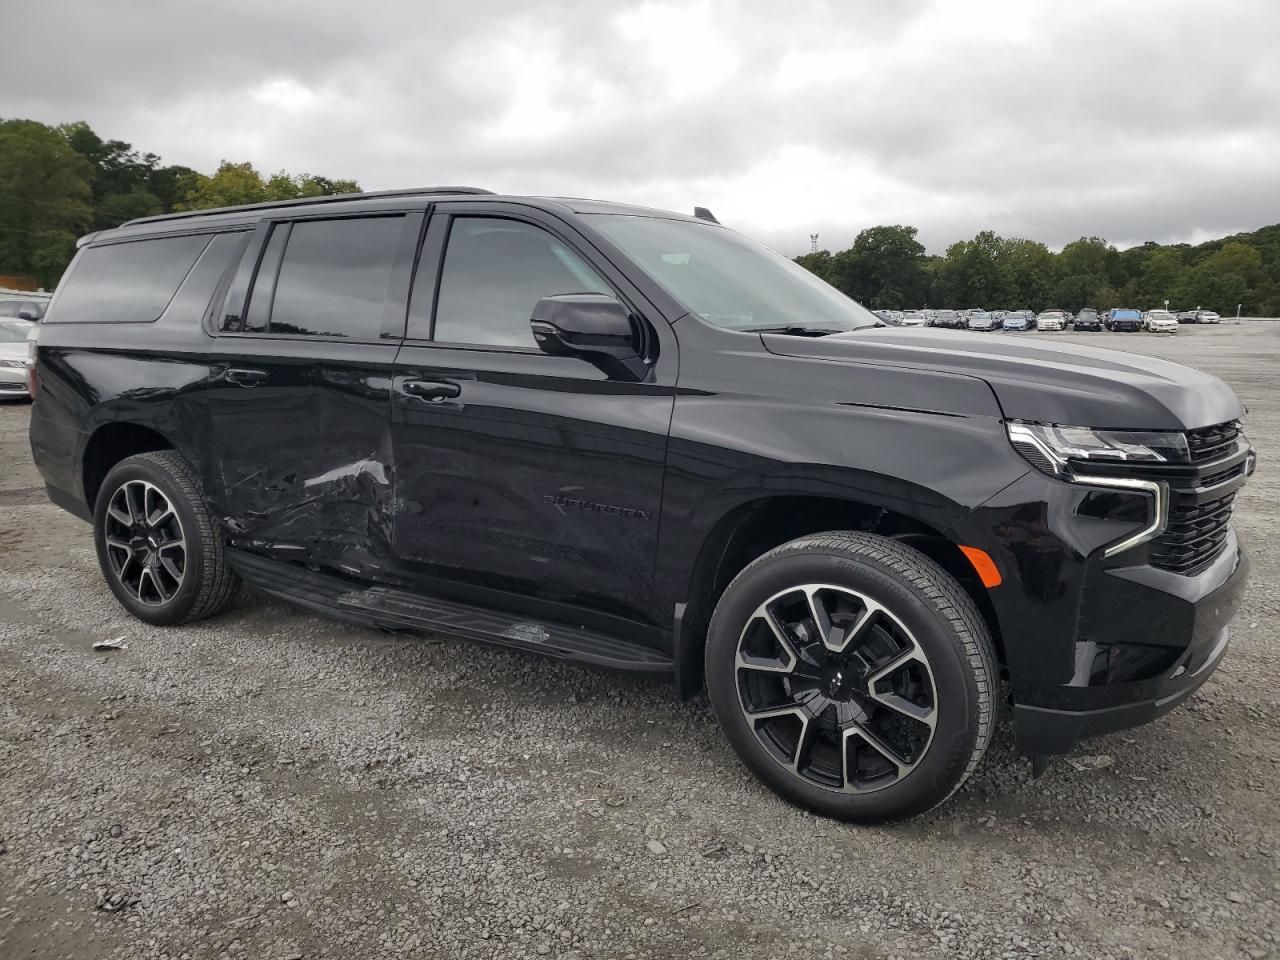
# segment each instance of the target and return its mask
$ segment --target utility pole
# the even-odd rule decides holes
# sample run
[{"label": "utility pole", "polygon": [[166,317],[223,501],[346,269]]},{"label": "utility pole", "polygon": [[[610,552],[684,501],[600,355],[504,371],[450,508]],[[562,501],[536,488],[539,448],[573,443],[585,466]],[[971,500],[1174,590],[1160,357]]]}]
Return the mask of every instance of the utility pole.
[{"label": "utility pole", "polygon": [[819,234],[817,233],[810,234],[811,248],[811,253],[818,253],[818,246]]}]

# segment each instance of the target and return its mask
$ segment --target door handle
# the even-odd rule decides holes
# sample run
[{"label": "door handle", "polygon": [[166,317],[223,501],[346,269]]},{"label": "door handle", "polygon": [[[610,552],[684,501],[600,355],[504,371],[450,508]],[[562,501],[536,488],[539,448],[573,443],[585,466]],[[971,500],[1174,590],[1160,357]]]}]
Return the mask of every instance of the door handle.
[{"label": "door handle", "polygon": [[401,384],[401,392],[406,396],[431,402],[439,402],[449,398],[459,397],[462,388],[458,383],[450,381],[408,380]]},{"label": "door handle", "polygon": [[269,375],[267,371],[257,369],[235,368],[230,368],[223,374],[226,380],[245,387],[252,387],[267,379]]}]

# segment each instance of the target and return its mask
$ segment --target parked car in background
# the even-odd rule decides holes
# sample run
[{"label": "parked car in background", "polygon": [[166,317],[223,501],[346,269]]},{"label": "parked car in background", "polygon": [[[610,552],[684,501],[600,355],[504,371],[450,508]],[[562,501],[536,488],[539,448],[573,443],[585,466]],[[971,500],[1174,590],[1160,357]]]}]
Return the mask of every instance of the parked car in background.
[{"label": "parked car in background", "polygon": [[1076,316],[1074,325],[1074,329],[1078,331],[1098,331],[1102,330],[1102,322],[1096,309],[1090,308],[1083,308]]},{"label": "parked car in background", "polygon": [[0,400],[11,399],[22,399],[30,397],[30,376],[31,342],[39,328],[35,322],[14,317],[0,318]]},{"label": "parked car in background", "polygon": [[963,325],[963,319],[957,311],[948,309],[943,309],[935,311],[931,326],[954,329]]},{"label": "parked car in background", "polygon": [[900,325],[908,327],[921,327],[927,325],[927,316],[921,311],[904,311],[901,318]]},{"label": "parked car in background", "polygon": [[[1002,714],[1011,715],[1017,747],[1037,760],[1070,750],[1077,739],[1146,722],[1191,696],[1222,661],[1249,569],[1231,524],[1230,497],[1245,486],[1256,458],[1241,428],[1242,402],[1221,379],[1167,361],[1043,342],[1035,346],[884,327],[874,315],[789,260],[707,219],[593,201],[491,195],[474,189],[443,188],[334,197],[144,218],[84,238],[39,328],[30,445],[51,501],[90,523],[104,585],[133,617],[155,627],[195,621],[227,609],[241,583],[349,623],[440,633],[669,680],[683,698],[705,688],[729,744],[765,785],[802,808],[861,823],[914,816],[946,800],[979,764]],[[486,691],[460,689],[467,710],[486,710]],[[473,743],[465,726],[449,734],[451,747]]]},{"label": "parked car in background", "polygon": [[1147,310],[1143,317],[1143,327],[1150,332],[1176,332],[1178,324],[1177,318],[1168,310],[1160,308]]},{"label": "parked car in background", "polygon": [[1055,332],[1065,330],[1067,323],[1067,316],[1064,310],[1048,310],[1040,313],[1036,319],[1036,326],[1039,331],[1046,332]]},{"label": "parked car in background", "polygon": [[996,328],[996,322],[992,314],[981,310],[970,312],[967,322],[967,329],[977,331],[990,331]]},{"label": "parked car in background", "polygon": [[1210,310],[1197,311],[1195,322],[1203,324],[1218,324],[1221,318],[1217,312]]},{"label": "parked car in background", "polygon": [[1107,330],[1113,332],[1137,332],[1141,330],[1143,325],[1142,316],[1138,310],[1127,308],[1113,308],[1107,313],[1104,323]]},{"label": "parked car in background", "polygon": [[1035,314],[1028,310],[1016,310],[1008,312],[1002,321],[1002,329],[1014,332],[1031,330]]},{"label": "parked car in background", "polygon": [[0,299],[0,318],[15,318],[38,323],[43,317],[45,312],[45,304],[40,300],[16,299]]},{"label": "parked car in background", "polygon": [[1177,313],[1176,316],[1179,323],[1195,323],[1196,321],[1198,311],[1194,310],[1185,310]]}]

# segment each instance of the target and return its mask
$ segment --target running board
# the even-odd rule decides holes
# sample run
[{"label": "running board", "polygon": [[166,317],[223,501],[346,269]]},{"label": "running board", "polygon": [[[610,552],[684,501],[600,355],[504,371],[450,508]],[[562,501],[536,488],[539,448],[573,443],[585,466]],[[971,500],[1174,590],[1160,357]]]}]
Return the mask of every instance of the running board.
[{"label": "running board", "polygon": [[298,565],[234,549],[227,552],[232,566],[250,586],[293,604],[333,618],[364,625],[440,633],[534,652],[547,656],[616,670],[669,675],[673,672],[673,660],[659,650],[603,632],[545,620],[537,620],[385,586],[360,586],[340,577],[316,572]]}]

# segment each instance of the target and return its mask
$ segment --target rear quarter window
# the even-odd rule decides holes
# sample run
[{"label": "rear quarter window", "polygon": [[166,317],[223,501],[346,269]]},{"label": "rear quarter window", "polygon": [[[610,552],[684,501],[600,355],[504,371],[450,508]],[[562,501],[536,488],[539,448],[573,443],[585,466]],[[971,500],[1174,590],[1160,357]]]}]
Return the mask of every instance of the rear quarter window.
[{"label": "rear quarter window", "polygon": [[90,247],[82,251],[58,293],[55,307],[45,322],[151,322],[159,318],[210,241],[210,234],[140,240]]}]

